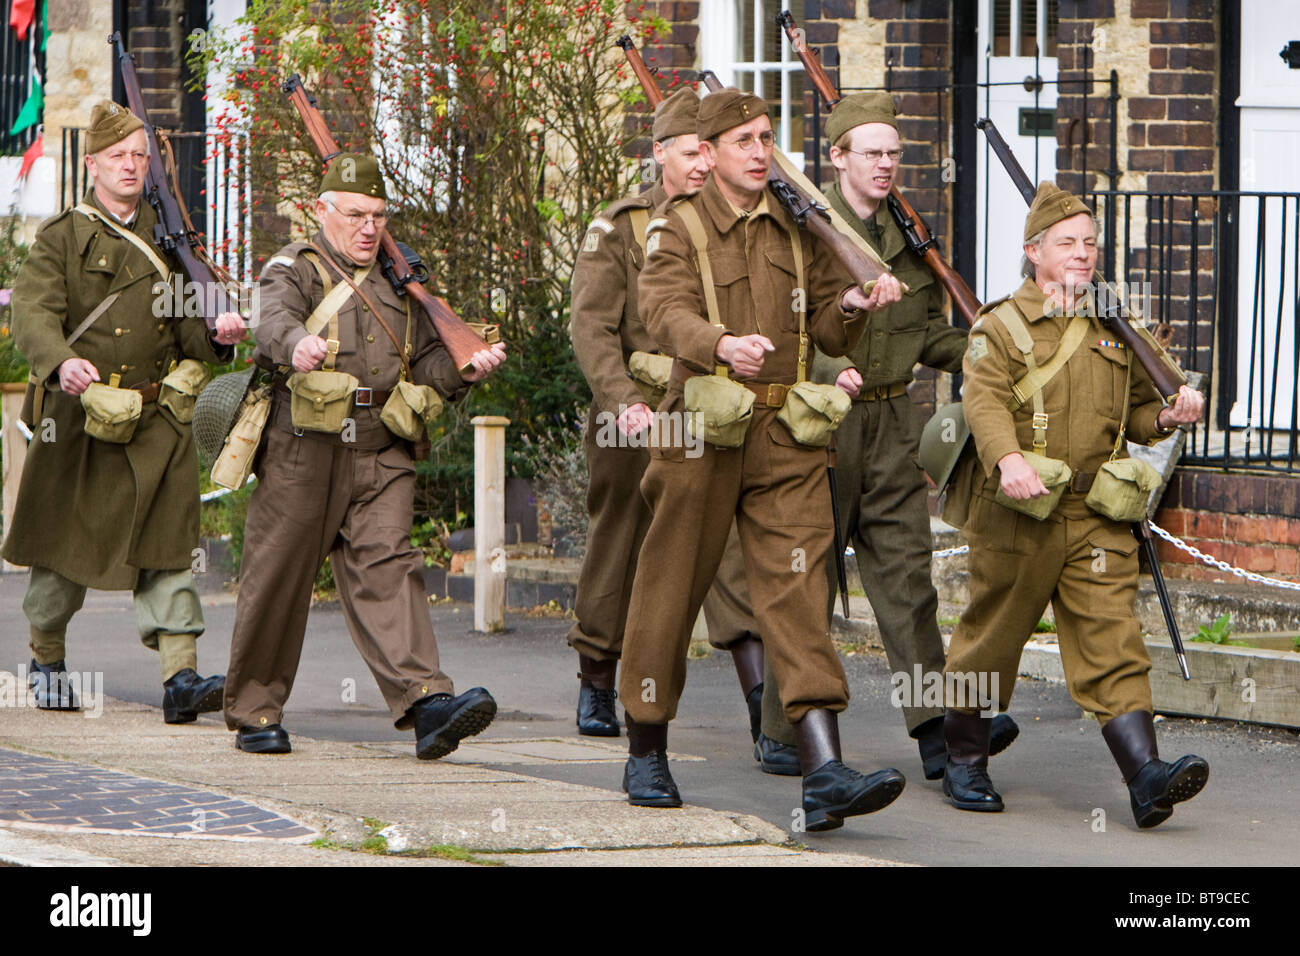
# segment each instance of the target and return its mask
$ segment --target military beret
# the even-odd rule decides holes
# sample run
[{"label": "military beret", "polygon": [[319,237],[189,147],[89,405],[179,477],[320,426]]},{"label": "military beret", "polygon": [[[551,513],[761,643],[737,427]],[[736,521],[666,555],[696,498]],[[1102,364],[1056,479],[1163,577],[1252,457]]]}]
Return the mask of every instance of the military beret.
[{"label": "military beret", "polygon": [[371,155],[356,153],[344,153],[334,159],[323,176],[320,187],[321,194],[331,191],[347,192],[387,199],[386,187],[376,159]]},{"label": "military beret", "polygon": [[110,100],[102,100],[93,107],[86,137],[86,154],[93,154],[105,149],[120,141],[135,131],[144,127],[143,121],[125,107]]},{"label": "military beret", "polygon": [[716,138],[721,133],[761,116],[768,115],[768,103],[756,95],[731,88],[726,88],[702,98],[698,118],[698,137],[703,140]]},{"label": "military beret", "polygon": [[1043,181],[1038,188],[1026,219],[1024,233],[1024,241],[1028,242],[1032,237],[1044,231],[1054,224],[1072,216],[1082,213],[1093,215],[1093,210],[1077,196],[1062,190],[1050,181]]},{"label": "military beret", "polygon": [[652,134],[654,143],[680,135],[695,134],[697,129],[697,120],[700,107],[700,99],[691,87],[683,87],[661,103],[655,111]]},{"label": "military beret", "polygon": [[847,132],[857,126],[869,123],[882,123],[897,128],[895,103],[891,94],[883,91],[876,91],[852,94],[839,101],[833,109],[826,125],[826,140],[833,145]]}]

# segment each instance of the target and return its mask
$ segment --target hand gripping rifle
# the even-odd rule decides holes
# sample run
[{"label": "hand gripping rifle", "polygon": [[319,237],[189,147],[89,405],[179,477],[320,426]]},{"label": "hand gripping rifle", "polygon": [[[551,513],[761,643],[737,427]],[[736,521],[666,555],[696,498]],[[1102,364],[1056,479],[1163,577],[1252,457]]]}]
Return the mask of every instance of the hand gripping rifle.
[{"label": "hand gripping rifle", "polygon": [[[768,187],[779,202],[786,208],[798,226],[822,238],[846,267],[854,279],[868,294],[876,279],[887,272],[888,268],[867,245],[865,254],[859,246],[831,223],[831,212],[822,195],[809,185],[809,190],[801,189],[774,168],[769,174]],[[831,496],[834,530],[834,546],[844,617],[849,618],[849,609],[843,546],[841,538],[833,452],[827,470]],[[652,108],[657,107],[665,98],[630,37],[625,35],[616,42],[623,50]],[[712,93],[722,87],[714,73],[704,71],[701,77]],[[845,223],[844,227],[856,239],[857,235]],[[773,157],[782,157],[780,151],[776,150]]]},{"label": "hand gripping rifle", "polygon": [[[1186,378],[1145,328],[1132,326],[1122,314],[1123,304],[1120,295],[1098,274],[1094,274],[1094,280],[1115,306],[1099,317],[1125,344],[1141,363],[1166,401],[1172,401]],[[1150,568],[1166,625],[1184,680],[1191,680],[1183,644],[1157,554],[1148,518],[1131,526]],[[1008,173],[1027,204],[1032,204],[1036,189],[991,120],[984,117],[975,124],[987,135],[989,144]]]},{"label": "hand gripping rifle", "polygon": [[[981,303],[964,280],[940,254],[936,239],[931,233],[921,217],[895,186],[891,186],[887,201],[888,207],[900,229],[910,250],[925,261],[948,292],[955,306],[969,325],[974,323]],[[815,52],[808,47],[801,32],[797,32],[794,19],[789,11],[783,11],[777,18],[777,24],[783,28],[804,67],[807,76],[829,108],[841,99],[839,92],[831,82]]]},{"label": "hand gripping rifle", "polygon": [[[421,285],[428,280],[428,272],[409,249],[404,249],[385,229],[381,234],[381,243],[379,257],[381,269],[400,296],[410,294],[419,305],[462,375],[472,371],[471,357],[488,347],[487,343],[453,311],[445,300],[430,293]],[[313,97],[308,93],[299,76],[295,73],[281,87],[296,108],[323,162],[327,163],[342,152],[335,141]],[[496,327],[488,326],[484,329],[491,335]]]},{"label": "hand gripping rifle", "polygon": [[202,288],[203,319],[209,330],[215,330],[217,316],[227,312],[238,312],[238,302],[210,265],[199,237],[189,224],[183,207],[169,185],[164,158],[156,130],[150,122],[136,74],[132,55],[126,51],[120,32],[108,36],[108,43],[113,45],[130,110],[143,122],[149,149],[149,157],[145,178],[144,197],[156,211],[159,221],[155,227],[154,242],[162,250],[176,254],[189,280]]}]

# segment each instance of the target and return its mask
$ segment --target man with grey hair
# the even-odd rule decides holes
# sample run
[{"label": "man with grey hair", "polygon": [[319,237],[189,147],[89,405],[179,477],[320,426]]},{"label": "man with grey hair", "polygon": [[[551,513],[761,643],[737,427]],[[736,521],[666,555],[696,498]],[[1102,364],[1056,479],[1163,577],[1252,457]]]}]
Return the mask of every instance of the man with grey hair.
[{"label": "man with grey hair", "polygon": [[[970,600],[953,634],[945,672],[947,761],[943,792],[958,810],[999,812],[1004,805],[987,772],[992,709],[1005,710],[1014,690],[1022,649],[1049,601],[1054,610],[1062,662],[1071,697],[1086,711],[1094,714],[1127,785],[1137,826],[1151,828],[1170,818],[1174,804],[1196,795],[1208,779],[1208,763],[1190,754],[1171,764],[1159,759],[1154,731],[1148,657],[1134,610],[1138,571],[1137,543],[1128,525],[1107,517],[1104,503],[1088,495],[1107,461],[1127,458],[1125,439],[1151,445],[1201,417],[1205,399],[1187,385],[1165,406],[1143,367],[1099,320],[1092,283],[1097,259],[1095,220],[1084,202],[1047,181],[1040,185],[1024,227],[1024,251],[1033,273],[1014,294],[985,306],[971,333],[965,360],[964,410],[977,456],[969,456],[954,477],[945,516],[962,512],[960,523],[970,546]],[[995,690],[996,701],[963,700],[956,690],[974,674]],[[1044,478],[1064,463],[1069,475],[1051,496]]]},{"label": "man with grey hair", "polygon": [[379,687],[398,730],[415,729],[417,757],[435,760],[455,750],[462,739],[485,730],[497,711],[494,698],[480,686],[454,697],[451,679],[441,671],[423,583],[423,559],[409,541],[415,484],[413,445],[425,432],[425,416],[402,413],[409,389],[434,389],[443,397],[456,400],[505,361],[503,344],[474,353],[471,370],[462,376],[439,338],[376,266],[388,218],[386,186],[374,156],[340,154],[322,179],[316,213],[322,228],[310,241],[285,245],[268,262],[259,280],[263,319],[255,331],[257,364],[276,371],[272,409],[255,466],[259,479],[248,508],[224,716],[240,750],[253,753],[288,753],[292,744],[280,722],[299,664],[315,577],[328,555],[349,631]]}]

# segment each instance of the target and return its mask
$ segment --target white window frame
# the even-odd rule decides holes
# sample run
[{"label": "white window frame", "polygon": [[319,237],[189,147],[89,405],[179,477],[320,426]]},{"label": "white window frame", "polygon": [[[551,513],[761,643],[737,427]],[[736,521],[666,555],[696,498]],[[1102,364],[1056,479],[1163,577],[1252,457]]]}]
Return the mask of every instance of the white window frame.
[{"label": "white window frame", "polygon": [[700,37],[699,52],[701,69],[711,69],[725,86],[737,86],[736,74],[748,72],[753,78],[753,87],[747,90],[761,96],[761,73],[779,73],[781,98],[777,145],[798,169],[804,165],[803,140],[794,145],[790,141],[792,118],[803,113],[802,99],[797,103],[791,103],[791,74],[802,70],[802,65],[783,37],[780,45],[781,57],[779,61],[757,60],[750,63],[739,59],[740,52],[736,46],[738,4],[750,4],[754,11],[754,50],[757,55],[763,50],[764,31],[779,30],[775,22],[776,13],[784,8],[778,0],[767,13],[764,8],[768,0],[701,0],[699,18]]}]

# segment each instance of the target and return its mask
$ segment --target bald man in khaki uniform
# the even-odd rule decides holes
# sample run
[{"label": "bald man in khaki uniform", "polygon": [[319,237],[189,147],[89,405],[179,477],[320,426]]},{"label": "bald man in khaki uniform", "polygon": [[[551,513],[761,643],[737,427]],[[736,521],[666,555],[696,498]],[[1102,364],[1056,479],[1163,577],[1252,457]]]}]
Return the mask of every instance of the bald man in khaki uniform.
[{"label": "bald man in khaki uniform", "polygon": [[[952,513],[966,509],[962,527],[970,546],[970,599],[951,640],[945,674],[947,763],[943,791],[960,810],[1001,811],[1004,806],[987,773],[990,709],[1006,709],[1014,689],[1021,651],[1049,600],[1054,610],[1063,666],[1070,693],[1083,709],[1095,714],[1129,789],[1134,817],[1140,827],[1156,826],[1172,815],[1172,805],[1197,794],[1208,778],[1208,764],[1191,755],[1170,764],[1158,759],[1148,675],[1150,663],[1133,609],[1138,575],[1137,542],[1129,527],[1092,510],[1085,501],[1100,466],[1114,453],[1124,457],[1121,427],[1134,442],[1155,443],[1181,425],[1200,420],[1204,402],[1199,393],[1184,385],[1173,404],[1165,407],[1143,367],[1096,316],[1096,299],[1091,290],[1097,255],[1093,212],[1078,198],[1043,182],[1024,226],[1027,281],[1011,296],[985,306],[972,332],[964,363],[964,407],[975,450],[955,475],[949,503]],[[1031,448],[1039,455],[1065,462],[1074,474],[1058,505],[1041,520],[1008,507],[1049,494],[1045,483],[1023,454]],[[1034,398],[1032,389],[1017,402],[1011,390],[1030,370],[1030,350],[1035,367],[1045,366],[1060,348],[1069,357]],[[1077,345],[1063,344],[1073,326],[1084,331]]]}]

